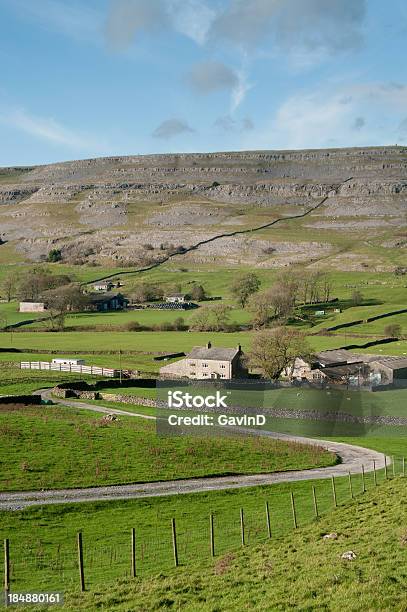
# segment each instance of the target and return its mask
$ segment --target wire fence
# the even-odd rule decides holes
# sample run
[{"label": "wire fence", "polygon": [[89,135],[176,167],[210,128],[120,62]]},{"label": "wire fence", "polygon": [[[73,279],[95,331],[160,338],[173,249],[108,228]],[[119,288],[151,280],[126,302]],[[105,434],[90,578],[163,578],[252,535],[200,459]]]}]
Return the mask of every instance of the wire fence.
[{"label": "wire fence", "polygon": [[82,532],[69,534],[57,541],[52,541],[52,526],[46,533],[46,539],[41,537],[40,531],[24,543],[5,537],[3,561],[4,591],[24,591],[30,589],[74,590],[92,588],[111,580],[134,576],[145,577],[180,565],[186,566],[233,552],[244,546],[251,546],[288,535],[292,530],[300,528],[388,480],[405,476],[405,457],[392,457],[383,469],[377,470],[370,467],[347,476],[308,482],[309,486],[289,487],[280,492],[269,489],[265,495],[264,488],[241,508],[237,499],[232,498],[203,515],[185,511],[172,516],[162,509],[154,518],[150,516],[112,534],[105,534],[99,540],[84,528]]}]

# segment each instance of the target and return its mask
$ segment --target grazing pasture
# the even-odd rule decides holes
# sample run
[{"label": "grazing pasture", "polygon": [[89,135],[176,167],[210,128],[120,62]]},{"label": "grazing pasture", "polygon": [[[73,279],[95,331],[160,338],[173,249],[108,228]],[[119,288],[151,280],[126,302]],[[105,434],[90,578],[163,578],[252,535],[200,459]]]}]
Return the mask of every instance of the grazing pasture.
[{"label": "grazing pasture", "polygon": [[227,438],[161,437],[156,435],[155,423],[144,419],[120,416],[116,421],[109,421],[105,415],[68,407],[47,405],[5,409],[0,412],[0,447],[1,477],[0,485],[2,490],[25,490],[47,488],[82,487],[94,485],[117,484],[177,479],[198,476],[266,472],[296,469],[332,464],[335,460],[331,454],[318,448],[260,438],[240,436]]}]

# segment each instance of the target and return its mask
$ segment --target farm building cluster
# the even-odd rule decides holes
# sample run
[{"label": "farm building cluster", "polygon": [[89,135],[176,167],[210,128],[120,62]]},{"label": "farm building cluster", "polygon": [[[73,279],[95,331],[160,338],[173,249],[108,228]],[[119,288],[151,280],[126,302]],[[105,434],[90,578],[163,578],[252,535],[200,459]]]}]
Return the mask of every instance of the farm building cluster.
[{"label": "farm building cluster", "polygon": [[[186,310],[197,306],[189,300],[187,295],[183,294],[172,294],[165,296],[164,301],[153,302],[146,305],[136,304],[131,304],[129,299],[125,297],[119,292],[113,292],[114,285],[109,282],[96,283],[93,287],[94,291],[86,294],[88,301],[84,309],[89,311],[106,312],[123,310],[129,308],[151,308],[163,310]],[[50,309],[50,304],[46,297],[43,301],[25,300],[19,302],[19,312],[24,313],[32,313],[45,312]]]},{"label": "farm building cluster", "polygon": [[[319,385],[323,384],[372,387],[384,385],[397,385],[407,380],[407,357],[401,357],[354,353],[348,350],[341,349],[323,351],[308,359],[296,358],[293,367],[283,371],[283,377],[292,381],[309,383]],[[248,377],[248,372],[244,359],[244,354],[240,345],[234,349],[219,347],[214,347],[210,342],[204,347],[194,347],[182,360],[163,366],[159,373],[161,378],[183,378],[204,380],[213,379],[221,379],[228,380]]]},{"label": "farm building cluster", "polygon": [[292,368],[286,371],[285,375],[294,380],[318,383],[344,384],[352,386],[360,386],[364,385],[375,386],[395,384],[399,381],[407,380],[407,357],[403,357],[369,354],[354,353],[345,349],[328,350],[317,353],[312,359],[307,360],[300,358],[296,359]]}]

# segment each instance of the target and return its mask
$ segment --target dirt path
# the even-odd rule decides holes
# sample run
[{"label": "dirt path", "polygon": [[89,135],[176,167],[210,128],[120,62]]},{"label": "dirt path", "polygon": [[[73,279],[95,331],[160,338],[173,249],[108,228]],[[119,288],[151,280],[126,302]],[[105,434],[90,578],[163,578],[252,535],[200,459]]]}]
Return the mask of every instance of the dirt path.
[{"label": "dirt path", "polygon": [[[350,472],[359,474],[363,467],[366,472],[373,471],[374,462],[377,469],[383,468],[385,463],[385,455],[376,451],[353,445],[265,431],[256,431],[244,428],[233,428],[238,432],[259,435],[276,439],[318,446],[322,447],[338,456],[341,463],[330,467],[265,474],[211,477],[157,482],[76,489],[49,490],[26,492],[12,492],[0,493],[0,510],[16,510],[34,505],[94,501],[105,501],[123,499],[132,499],[231,489],[290,482],[345,476]],[[89,410],[93,412],[112,414],[155,420],[155,417],[107,407],[62,399],[52,399],[61,405]],[[49,399],[51,391],[38,391],[44,398]],[[388,466],[392,462],[387,458]]]}]

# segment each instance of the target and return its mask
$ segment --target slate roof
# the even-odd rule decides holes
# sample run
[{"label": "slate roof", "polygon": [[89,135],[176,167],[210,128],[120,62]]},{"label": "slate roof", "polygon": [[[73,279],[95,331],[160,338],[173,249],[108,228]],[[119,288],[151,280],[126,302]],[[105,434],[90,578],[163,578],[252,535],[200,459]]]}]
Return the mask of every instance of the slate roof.
[{"label": "slate roof", "polygon": [[109,302],[115,298],[121,300],[126,301],[122,294],[118,293],[95,293],[97,294],[92,293],[88,295],[92,304]]},{"label": "slate roof", "polygon": [[348,364],[344,365],[341,365],[324,368],[320,370],[329,377],[334,379],[338,379],[349,376],[353,375],[358,374],[360,370],[361,364]]},{"label": "slate roof", "polygon": [[337,349],[333,350],[328,350],[317,353],[316,355],[318,362],[324,365],[330,365],[342,363],[345,364],[350,362],[355,361],[353,354],[348,351],[344,349]]},{"label": "slate roof", "polygon": [[332,350],[321,351],[315,355],[318,362],[325,366],[340,364],[362,363],[368,363],[382,359],[384,357],[376,354],[363,354],[355,353],[346,349],[336,349]]},{"label": "slate roof", "polygon": [[209,348],[205,347],[193,347],[191,351],[187,354],[187,358],[190,359],[214,360],[219,361],[232,361],[240,352],[238,348],[231,348],[213,347]]},{"label": "slate roof", "polygon": [[407,358],[403,357],[393,357],[387,356],[389,357],[385,357],[375,358],[372,363],[376,363],[384,366],[394,370],[402,369],[407,368]]}]

